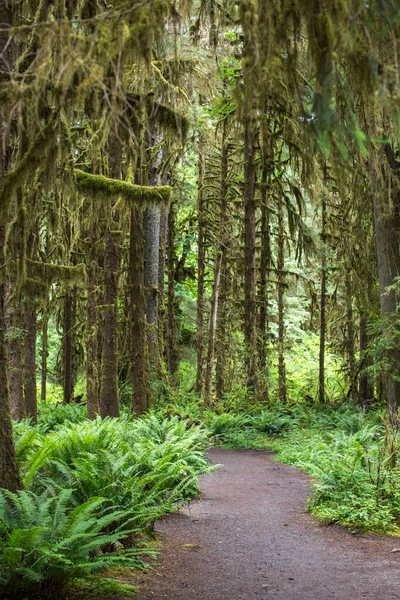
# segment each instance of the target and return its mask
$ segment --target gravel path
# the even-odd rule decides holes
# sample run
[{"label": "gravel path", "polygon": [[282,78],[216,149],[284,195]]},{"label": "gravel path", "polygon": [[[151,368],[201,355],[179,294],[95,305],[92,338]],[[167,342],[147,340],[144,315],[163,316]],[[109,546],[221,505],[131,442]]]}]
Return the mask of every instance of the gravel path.
[{"label": "gravel path", "polygon": [[215,473],[201,477],[202,498],[193,502],[178,513],[159,521],[156,529],[164,544],[159,565],[142,578],[142,600],[352,600],[400,600],[400,538],[373,535],[353,535],[342,528],[321,526],[305,512],[310,480],[306,475],[290,467],[277,463],[268,453],[214,449],[209,452],[211,462],[223,464]]}]

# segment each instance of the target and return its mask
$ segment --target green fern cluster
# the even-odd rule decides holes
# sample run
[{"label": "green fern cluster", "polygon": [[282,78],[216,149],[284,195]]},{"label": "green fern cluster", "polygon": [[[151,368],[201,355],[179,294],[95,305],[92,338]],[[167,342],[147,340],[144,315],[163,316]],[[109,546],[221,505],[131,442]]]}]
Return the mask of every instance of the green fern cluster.
[{"label": "green fern cluster", "polygon": [[273,446],[279,453],[279,459],[312,474],[315,478],[314,486],[315,492],[310,502],[310,510],[324,521],[380,531],[398,532],[400,528],[400,467],[397,463],[398,444],[396,440],[389,447],[388,438],[375,414],[366,415],[348,407],[339,411],[339,415],[330,415],[330,411],[325,411],[315,419],[313,424],[301,429],[291,431],[290,435],[277,440]]},{"label": "green fern cluster", "polygon": [[129,562],[131,566],[141,564],[138,553],[143,553],[138,542],[140,536],[154,520],[174,509],[177,505],[198,492],[197,477],[210,469],[204,450],[208,443],[210,433],[204,427],[192,426],[177,417],[165,418],[158,414],[151,413],[137,420],[127,414],[117,419],[58,423],[58,417],[52,417],[50,429],[44,421],[34,428],[27,422],[16,424],[15,431],[17,457],[26,490],[17,494],[3,492],[0,498],[0,597],[19,599],[33,595],[59,597],[68,582],[114,565]]},{"label": "green fern cluster", "polygon": [[[32,492],[24,491],[14,494],[4,491],[0,493],[0,597],[17,599],[34,596],[50,598],[60,597],[70,580],[81,578],[117,564],[126,564],[130,559],[130,552],[103,553],[104,548],[121,546],[120,540],[129,535],[129,530],[114,525],[126,519],[123,511],[110,511],[100,516],[104,502],[101,498],[92,498],[85,503],[75,507],[72,497],[72,490],[63,490],[55,496],[37,495]],[[115,528],[112,533],[104,533],[111,523]]]}]

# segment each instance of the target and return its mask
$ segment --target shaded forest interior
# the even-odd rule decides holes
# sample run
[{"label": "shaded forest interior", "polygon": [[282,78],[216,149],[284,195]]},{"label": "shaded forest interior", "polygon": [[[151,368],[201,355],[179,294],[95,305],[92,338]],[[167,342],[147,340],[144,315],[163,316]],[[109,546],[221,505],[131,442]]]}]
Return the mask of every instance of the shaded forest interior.
[{"label": "shaded forest interior", "polygon": [[[400,9],[396,0],[285,0],[189,1],[152,0],[142,3],[117,0],[111,5],[97,0],[1,1],[0,6],[0,409],[0,487],[6,489],[3,510],[18,498],[34,504],[45,493],[50,516],[58,500],[64,508],[86,506],[87,516],[96,514],[95,498],[105,491],[79,496],[77,478],[62,482],[53,461],[73,461],[91,448],[86,435],[104,435],[110,451],[119,434],[127,448],[134,435],[164,440],[162,428],[174,427],[176,437],[194,436],[193,451],[207,444],[204,423],[218,436],[218,413],[239,415],[238,427],[247,427],[246,415],[278,410],[277,433],[296,410],[344,410],[359,415],[384,411],[386,465],[395,466],[400,390],[400,343],[398,314],[400,261],[399,57]],[[129,520],[103,509],[98,548],[128,536]],[[87,430],[76,430],[75,453],[50,458],[50,438],[77,427],[83,419]],[[166,495],[152,514],[145,512],[136,524],[138,532],[173,505]],[[187,476],[184,498],[196,492],[196,476],[208,467],[200,461]],[[259,430],[273,435],[274,425],[260,426]],[[117,510],[128,510],[126,497]],[[48,593],[50,578],[40,593]]]}]

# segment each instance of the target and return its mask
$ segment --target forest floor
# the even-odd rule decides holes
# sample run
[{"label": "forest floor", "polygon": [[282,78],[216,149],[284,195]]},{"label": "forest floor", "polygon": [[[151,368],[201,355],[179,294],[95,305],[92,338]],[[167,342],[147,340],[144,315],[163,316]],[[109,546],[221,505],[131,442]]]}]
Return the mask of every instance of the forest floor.
[{"label": "forest floor", "polygon": [[400,600],[400,539],[395,537],[358,533],[334,526],[323,526],[306,512],[305,508],[310,491],[310,478],[296,469],[276,462],[270,454],[263,452],[214,449],[208,454],[213,463],[224,465],[216,471],[200,478],[202,497],[157,523],[156,530],[164,544],[157,566],[136,581],[141,587],[141,600],[333,600]]}]

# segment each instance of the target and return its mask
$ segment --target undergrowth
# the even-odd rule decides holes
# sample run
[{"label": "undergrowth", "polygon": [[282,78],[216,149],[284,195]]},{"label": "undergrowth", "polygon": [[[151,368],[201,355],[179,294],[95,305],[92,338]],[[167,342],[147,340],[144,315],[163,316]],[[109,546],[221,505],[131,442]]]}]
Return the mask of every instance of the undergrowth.
[{"label": "undergrowth", "polygon": [[59,406],[48,412],[44,411],[36,428],[27,421],[15,424],[16,452],[25,490],[14,494],[0,490],[0,597],[14,600],[37,597],[63,598],[70,583],[114,566],[145,567],[146,556],[155,552],[144,543],[145,533],[152,534],[153,522],[198,493],[197,476],[211,469],[204,452],[209,443],[209,432],[204,426],[196,425],[178,417],[152,413],[140,418],[125,415],[120,418],[90,421],[83,416],[80,406]]},{"label": "undergrowth", "polygon": [[200,418],[197,407],[191,411],[189,404],[183,408],[175,407],[175,413],[203,421],[211,432],[214,445],[221,445],[228,448],[273,450],[280,461],[290,464],[312,475],[314,492],[309,502],[309,510],[326,523],[339,523],[345,526],[400,534],[400,450],[397,431],[388,425],[382,410],[376,409],[366,412],[352,404],[313,406],[302,403],[283,406],[277,405],[267,408],[253,405],[251,410],[234,412],[219,404],[216,410],[204,409]]},{"label": "undergrowth", "polygon": [[[155,521],[198,493],[198,475],[211,470],[204,453],[208,445],[276,451],[278,459],[311,474],[314,479],[314,492],[309,504],[309,510],[327,523],[340,523],[347,526],[396,533],[400,533],[400,471],[398,435],[386,422],[382,411],[374,410],[367,413],[352,405],[314,407],[304,404],[262,406],[258,405],[245,406],[220,403],[208,408],[193,398],[185,398],[138,419],[124,413],[119,419],[87,420],[82,406],[56,406],[42,412],[35,428],[27,421],[15,424],[16,452],[25,490],[16,494],[0,492],[0,597],[12,600],[37,597],[64,597],[72,582],[85,595],[114,589],[120,585],[117,580],[93,578],[96,573],[113,566],[144,567],[147,555],[154,555],[154,548],[145,541]],[[126,588],[127,596],[135,590]]]}]

